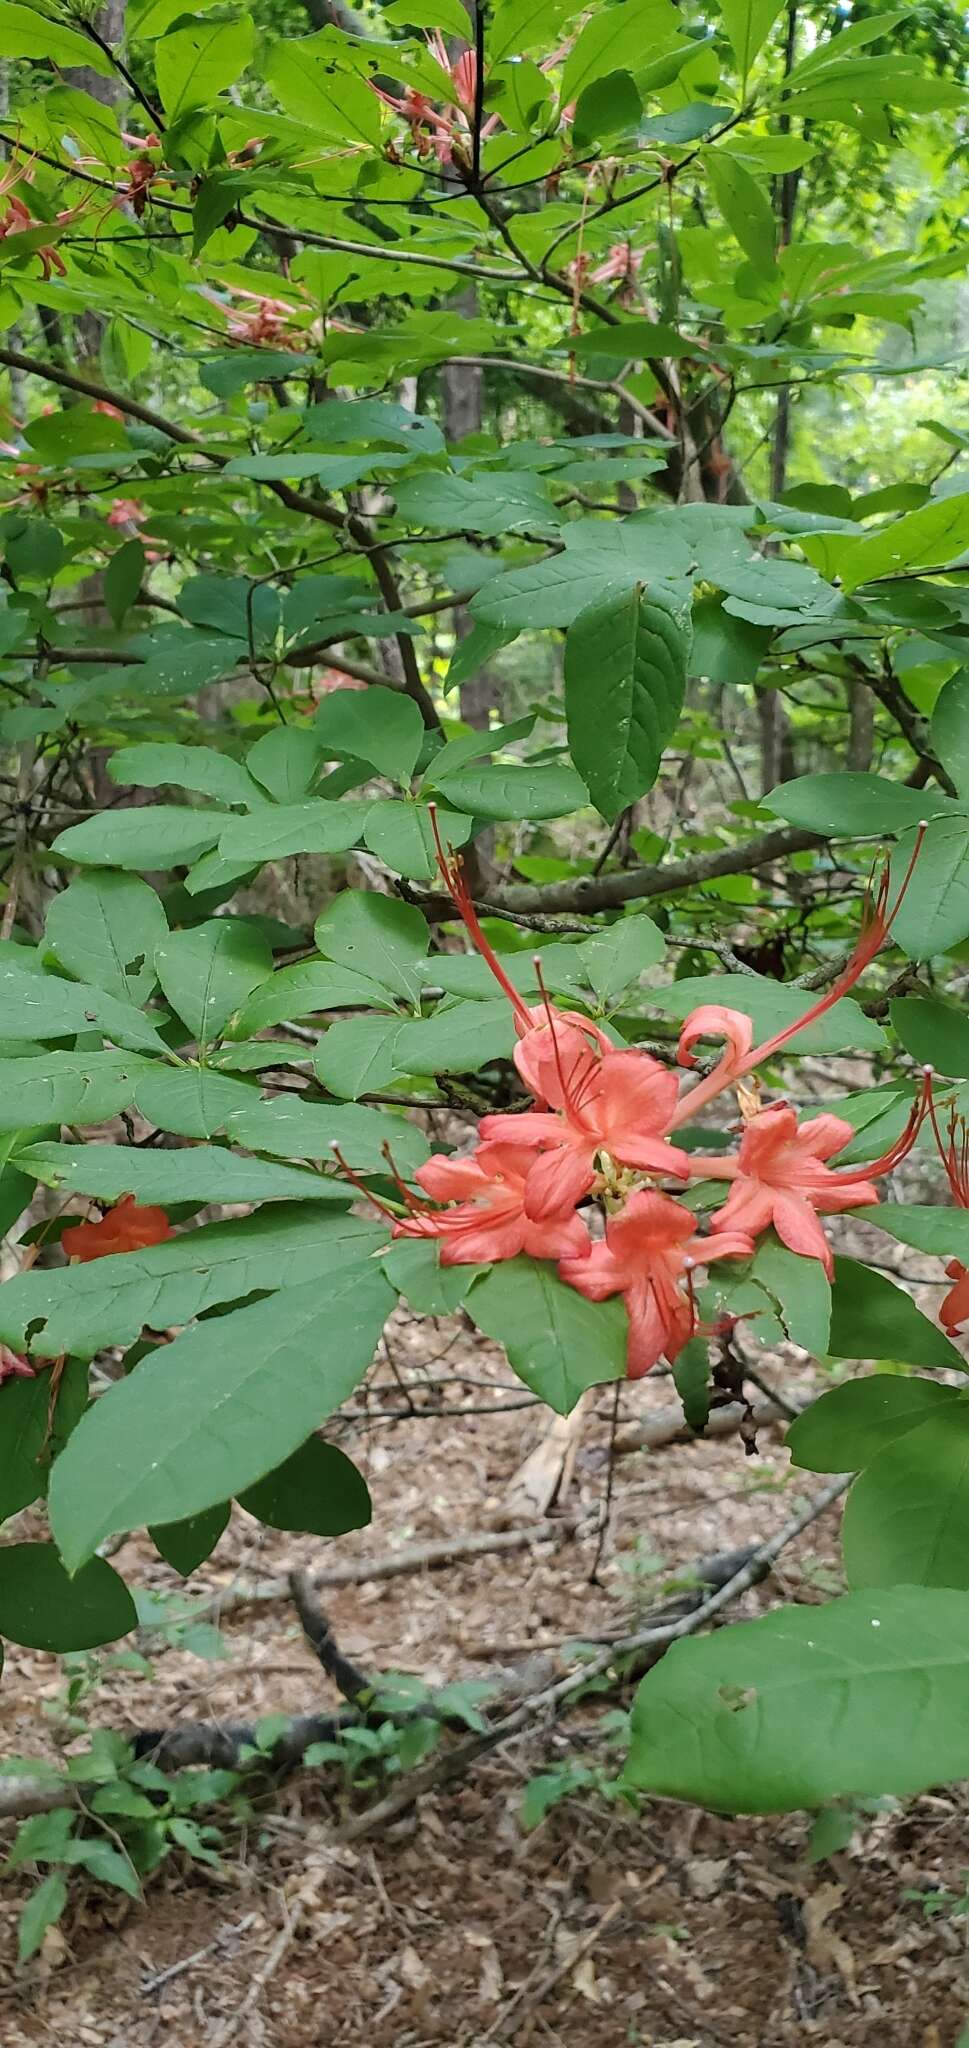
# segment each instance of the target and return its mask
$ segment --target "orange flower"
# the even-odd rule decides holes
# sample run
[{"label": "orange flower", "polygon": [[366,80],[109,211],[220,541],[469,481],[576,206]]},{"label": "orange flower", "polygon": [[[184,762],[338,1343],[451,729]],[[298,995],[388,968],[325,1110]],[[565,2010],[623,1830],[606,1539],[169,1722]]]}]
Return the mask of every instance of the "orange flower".
[{"label": "orange flower", "polygon": [[632,1195],[621,1214],[606,1221],[606,1242],[594,1244],[584,1260],[564,1259],[559,1266],[560,1277],[589,1299],[597,1302],[622,1293],[629,1317],[627,1377],[637,1379],[649,1371],[663,1354],[672,1362],[694,1334],[698,1323],[689,1280],[693,1267],[721,1257],[748,1257],[754,1249],[751,1237],[739,1232],[722,1232],[717,1242],[695,1236],[696,1218],[679,1203],[662,1193],[641,1191]]},{"label": "orange flower", "polygon": [[83,1263],[102,1257],[139,1250],[167,1240],[171,1234],[171,1227],[165,1210],[159,1206],[139,1206],[132,1194],[124,1195],[97,1223],[81,1223],[64,1230],[61,1242],[70,1259]]}]

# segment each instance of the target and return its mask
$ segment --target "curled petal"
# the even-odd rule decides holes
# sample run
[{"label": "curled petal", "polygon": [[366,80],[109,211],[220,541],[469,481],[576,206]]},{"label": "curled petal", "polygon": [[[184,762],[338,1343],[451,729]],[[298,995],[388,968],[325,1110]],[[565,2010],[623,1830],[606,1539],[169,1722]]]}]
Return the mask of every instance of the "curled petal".
[{"label": "curled petal", "polygon": [[722,1039],[727,1043],[722,1063],[738,1068],[753,1045],[753,1026],[751,1020],[741,1013],[721,1005],[700,1005],[686,1018],[680,1036],[677,1058],[680,1065],[694,1067],[696,1062],[692,1055],[692,1047],[699,1039]]},{"label": "curled petal", "polygon": [[443,1202],[469,1199],[485,1187],[485,1175],[480,1164],[472,1157],[455,1158],[445,1154],[434,1154],[414,1173],[414,1178],[425,1193],[435,1200]]},{"label": "curled petal", "polygon": [[591,1254],[592,1244],[584,1223],[579,1215],[573,1214],[567,1217],[544,1218],[534,1222],[526,1214],[524,1225],[524,1251],[533,1257],[562,1260],[572,1264],[583,1264]]}]

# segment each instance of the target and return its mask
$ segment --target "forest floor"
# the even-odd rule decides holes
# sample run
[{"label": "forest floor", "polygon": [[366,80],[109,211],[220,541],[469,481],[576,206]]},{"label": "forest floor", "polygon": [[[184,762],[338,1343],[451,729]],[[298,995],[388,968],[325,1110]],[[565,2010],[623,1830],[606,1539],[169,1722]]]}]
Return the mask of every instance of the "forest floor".
[{"label": "forest floor", "polygon": [[[945,1790],[865,1818],[849,1847],[818,1865],[808,1861],[808,1818],[720,1818],[662,1800],[629,1807],[573,1794],[528,1832],[520,1815],[528,1781],[567,1763],[609,1760],[598,1717],[621,1702],[616,1694],[535,1724],[382,1827],[341,1845],[338,1830],[384,1791],[302,1770],[252,1817],[228,1822],[219,1870],[171,1856],[138,1904],[89,1881],[78,1882],[65,1918],[31,1964],[16,1965],[16,1918],[31,1881],[18,1871],[7,1878],[0,1907],[0,2048],[357,2048],[493,2048],[720,2048],[780,2048],[810,2040],[835,2048],[954,2048],[969,2009],[967,1946],[969,1793]],[[573,1662],[570,1645],[633,1627],[700,1558],[767,1539],[825,1483],[790,1469],[781,1427],[764,1427],[751,1457],[736,1434],[617,1457],[608,1538],[595,1580],[595,1513],[606,1488],[613,1396],[602,1388],[586,1407],[562,1515],[579,1527],[562,1540],[322,1593],[339,1646],[369,1672],[410,1672],[433,1684],[469,1677],[530,1692]],[[87,1709],[92,1725],[133,1728],[317,1710],[337,1704],[285,1596],[232,1605],[231,1590],[291,1568],[378,1557],[429,1538],[450,1540],[529,1519],[508,1507],[514,1475],[548,1429],[548,1411],[525,1406],[500,1353],[457,1319],[420,1325],[403,1312],[391,1330],[392,1352],[341,1426],[342,1438],[372,1483],[375,1523],[322,1555],[318,1540],[273,1534],[238,1512],[191,1593],[216,1595],[214,1658],[180,1646],[177,1629],[142,1640],[151,1671],[103,1670]],[[56,1754],[65,1680],[56,1659],[11,1648],[0,1694],[0,1750],[6,1755]],[[727,1619],[762,1612],[779,1600],[820,1601],[840,1589],[835,1507],[784,1552],[770,1579],[735,1602]],[[116,1560],[130,1582],[171,1597],[181,1584],[142,1536],[126,1542]],[[672,1404],[668,1378],[621,1390],[620,1428]],[[790,1400],[819,1390],[824,1379],[793,1352],[764,1368]]]}]

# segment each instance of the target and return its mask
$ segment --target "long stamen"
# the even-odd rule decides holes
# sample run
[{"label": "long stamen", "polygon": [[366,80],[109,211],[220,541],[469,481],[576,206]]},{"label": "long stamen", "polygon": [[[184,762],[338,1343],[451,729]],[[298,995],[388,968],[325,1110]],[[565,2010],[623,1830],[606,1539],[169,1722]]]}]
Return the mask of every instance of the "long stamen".
[{"label": "long stamen", "polygon": [[409,1210],[413,1213],[426,1213],[432,1205],[416,1197],[403,1179],[395,1163],[389,1142],[384,1141],[381,1147],[381,1152],[392,1178]]},{"label": "long stamen", "polygon": [[386,1218],[394,1225],[400,1223],[400,1217],[394,1209],[371,1191],[357,1172],[348,1165],[337,1142],[331,1139],[329,1148],[337,1162],[342,1174],[353,1187]]},{"label": "long stamen", "polygon": [[922,1086],[912,1105],[905,1127],[899,1135],[875,1161],[852,1168],[832,1169],[832,1177],[843,1184],[859,1178],[873,1178],[888,1173],[904,1159],[912,1148],[924,1121],[929,1115],[938,1138],[932,1092],[934,1071],[929,1065],[923,1068]]},{"label": "long stamen", "polygon": [[849,960],[826,993],[797,1020],[759,1045],[754,1046],[741,1062],[738,1071],[740,1075],[748,1073],[824,1014],[852,988],[888,938],[903,902],[919,857],[927,828],[927,822],[923,820],[919,824],[913,851],[893,906],[886,914],[890,874],[887,863],[883,870],[873,908],[870,886],[867,895],[867,913],[861,936]]},{"label": "long stamen", "polygon": [[436,805],[429,803],[428,808],[439,873],[458,913],[468,932],[473,944],[513,1006],[520,1035],[535,1029],[535,1021],[530,1010],[506,973],[482,929],[464,877],[461,861],[451,848],[445,849],[440,834]]},{"label": "long stamen", "polygon": [[[964,1118],[959,1116],[953,1106],[950,1111],[948,1130],[948,1144],[944,1141],[939,1126],[936,1109],[930,1087],[927,1109],[937,1147],[953,1197],[959,1206],[969,1208],[969,1129]],[[959,1135],[957,1153],[957,1131]]]}]

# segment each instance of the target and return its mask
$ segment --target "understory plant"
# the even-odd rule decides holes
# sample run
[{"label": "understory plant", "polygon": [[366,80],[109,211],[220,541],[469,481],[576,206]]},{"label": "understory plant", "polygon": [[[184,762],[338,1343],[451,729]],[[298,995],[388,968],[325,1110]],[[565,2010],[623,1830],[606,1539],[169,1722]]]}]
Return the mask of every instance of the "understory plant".
[{"label": "understory plant", "polygon": [[[0,185],[0,860],[0,1520],[0,1636],[39,1652],[80,1652],[125,1638],[139,1617],[110,1541],[145,1528],[161,1559],[190,1580],[240,1509],[271,1529],[339,1538],[382,1512],[327,1426],[364,1383],[390,1315],[466,1316],[550,1409],[567,1415],[586,1391],[672,1367],[693,1429],[758,1348],[800,1347],[833,1376],[786,1436],[796,1472],[854,1475],[843,1519],[845,1594],[676,1642],[641,1682],[608,1796],[666,1795],[732,1811],[845,1808],[969,1775],[969,1417],[961,1336],[969,1317],[969,594],[969,452],[958,336],[964,258],[964,23],[944,2],[836,13],[796,0],[722,0],[713,15],[664,0],[393,0],[314,25],[266,0],[182,14],[175,0],[130,0],[123,32],[78,0],[1,0],[4,165]],[[27,1947],[62,1907],[68,1863],[112,1877],[92,1816],[145,1823],[155,1850],[218,1853],[179,1798],[120,1752],[108,1759],[129,1803],[30,1819],[14,1855],[46,1872]],[[944,1262],[946,1292],[923,1308],[885,1270],[899,1245]]]}]

